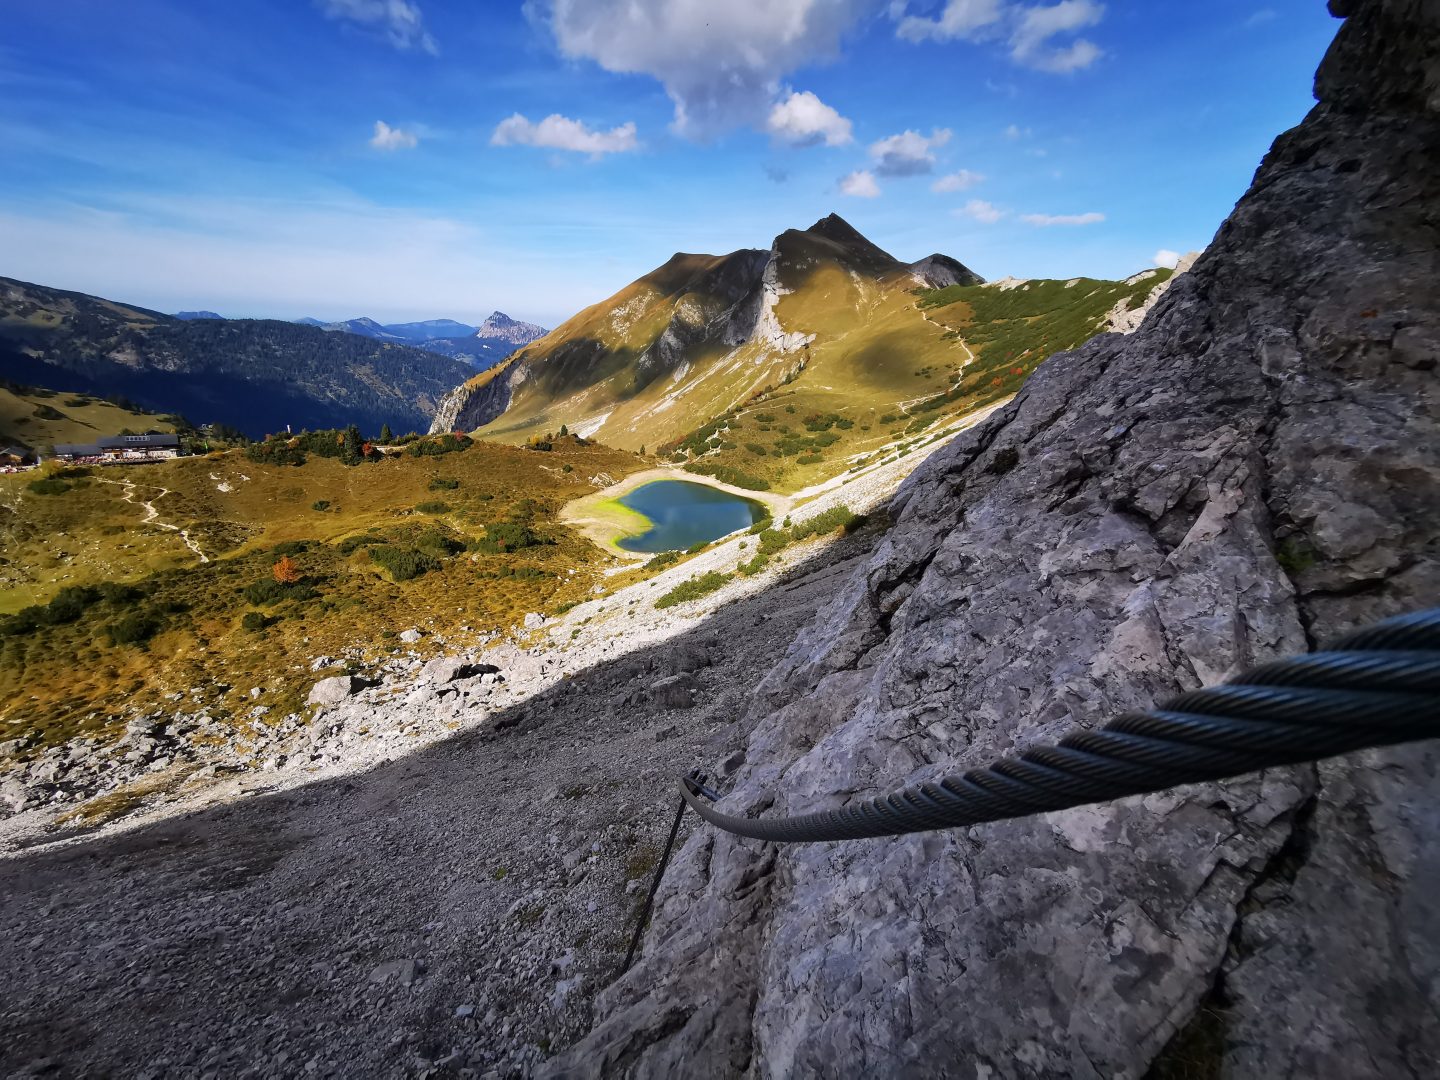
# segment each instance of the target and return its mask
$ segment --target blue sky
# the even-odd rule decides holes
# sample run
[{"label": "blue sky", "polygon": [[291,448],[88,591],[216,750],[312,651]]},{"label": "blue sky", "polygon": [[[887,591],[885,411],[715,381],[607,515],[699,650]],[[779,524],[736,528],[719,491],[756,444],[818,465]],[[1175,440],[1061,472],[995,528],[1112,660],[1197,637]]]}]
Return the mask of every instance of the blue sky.
[{"label": "blue sky", "polygon": [[231,316],[482,319],[493,308],[552,326],[683,250],[717,252],[758,245],[835,210],[899,258],[946,252],[987,277],[1127,276],[1165,252],[1202,248],[1246,186],[1270,141],[1308,111],[1313,71],[1338,25],[1320,0],[1188,3],[1118,0],[539,0],[522,4],[436,0],[126,0],[51,0],[11,6],[0,46],[0,274],[166,309],[210,308]]}]

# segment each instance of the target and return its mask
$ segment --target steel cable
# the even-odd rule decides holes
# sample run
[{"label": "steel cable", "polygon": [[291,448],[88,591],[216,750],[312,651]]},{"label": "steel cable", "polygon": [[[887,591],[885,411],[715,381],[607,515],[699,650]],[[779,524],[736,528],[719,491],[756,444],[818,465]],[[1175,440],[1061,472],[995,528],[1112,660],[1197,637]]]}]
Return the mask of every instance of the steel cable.
[{"label": "steel cable", "polygon": [[1359,750],[1440,736],[1440,608],[1392,618],[1345,636],[1321,651],[1261,665],[1216,686],[1185,692],[1146,712],[1125,714],[1099,729],[1070,733],[1056,745],[1037,747],[984,768],[946,777],[836,809],[784,818],[752,818],[726,814],[708,804],[719,798],[692,775],[681,780],[681,796],[702,818],[725,831],[755,839],[799,843],[874,837],[967,826],[1159,791],[1183,784],[1218,780],[1271,767],[1321,759]]}]

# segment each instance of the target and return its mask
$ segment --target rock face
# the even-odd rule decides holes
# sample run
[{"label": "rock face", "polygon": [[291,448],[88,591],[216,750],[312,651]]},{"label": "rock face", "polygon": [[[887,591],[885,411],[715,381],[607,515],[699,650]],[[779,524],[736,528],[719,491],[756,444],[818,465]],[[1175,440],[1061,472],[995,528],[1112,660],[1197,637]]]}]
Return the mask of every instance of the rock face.
[{"label": "rock face", "polygon": [[[1440,593],[1440,444],[1435,381],[1440,345],[1440,5],[1432,0],[1355,0],[1331,6],[1345,21],[1316,80],[1317,108],[1269,152],[1250,189],[1191,272],[1178,279],[1133,336],[1106,335],[1044,364],[1010,405],[933,457],[896,496],[892,533],[753,694],[754,729],[725,808],[795,814],[961,770],[1319,641],[1381,616],[1434,604]],[[641,961],[602,996],[598,1027],[551,1069],[565,1075],[861,1075],[1140,1078],[1159,1062],[1204,1059],[1203,1076],[1435,1076],[1440,1051],[1440,752],[1425,744],[1024,820],[896,839],[777,848],[699,828],[668,870]]]}]

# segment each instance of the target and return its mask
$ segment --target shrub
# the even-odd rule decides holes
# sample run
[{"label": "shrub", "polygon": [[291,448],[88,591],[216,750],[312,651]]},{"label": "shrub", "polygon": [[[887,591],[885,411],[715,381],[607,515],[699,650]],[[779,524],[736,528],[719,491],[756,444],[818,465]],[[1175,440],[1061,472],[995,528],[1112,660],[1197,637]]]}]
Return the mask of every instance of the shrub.
[{"label": "shrub", "polygon": [[658,570],[675,563],[681,558],[682,553],[678,550],[671,550],[658,553],[648,560],[644,565],[643,570]]},{"label": "shrub", "polygon": [[440,500],[431,500],[417,504],[414,509],[418,512],[431,515],[439,515],[449,513],[452,508],[448,503]]},{"label": "shrub", "polygon": [[321,499],[312,503],[312,509],[319,512],[323,512],[329,509],[332,503],[328,500]]},{"label": "shrub", "polygon": [[769,563],[769,556],[762,551],[757,553],[750,561],[740,563],[737,567],[738,572],[745,576],[751,576],[761,571]]},{"label": "shrub", "polygon": [[278,620],[261,612],[251,611],[242,616],[241,625],[244,630],[251,632],[261,632]]},{"label": "shrub", "polygon": [[370,556],[373,561],[388,573],[393,581],[399,582],[416,578],[441,566],[440,560],[432,555],[410,548],[387,544],[383,544],[370,548]]},{"label": "shrub", "polygon": [[486,525],[486,537],[472,542],[471,547],[478,552],[493,554],[508,552],[543,544],[545,541],[534,533],[528,526],[514,522]]},{"label": "shrub", "polygon": [[153,613],[137,611],[125,615],[105,627],[105,633],[113,646],[144,643],[160,630],[162,623]]},{"label": "shrub", "polygon": [[746,473],[731,466],[720,464],[705,463],[687,465],[685,470],[700,475],[707,475],[733,486],[751,490],[770,490],[770,483],[766,480]]},{"label": "shrub", "polygon": [[809,465],[819,463],[824,460],[823,455],[817,454],[802,455],[796,459],[796,463],[800,465]]},{"label": "shrub", "polygon": [[697,578],[690,579],[655,600],[655,608],[664,609],[685,602],[701,598],[718,590],[731,580],[731,575],[712,571]]},{"label": "shrub", "polygon": [[59,495],[71,490],[72,485],[62,480],[51,478],[40,478],[29,482],[27,490],[40,495]]},{"label": "shrub", "polygon": [[768,449],[764,445],[752,442],[745,444],[745,448],[749,453],[762,458],[768,454]]},{"label": "shrub", "polygon": [[272,566],[272,576],[277,583],[283,585],[292,585],[300,581],[301,575],[298,565],[287,554]]},{"label": "shrub", "polygon": [[422,533],[416,542],[418,548],[442,558],[449,557],[466,550],[466,544],[440,528],[431,528]]},{"label": "shrub", "polygon": [[449,490],[459,489],[460,481],[454,478],[442,477],[437,476],[430,480],[428,486],[428,490],[432,491]]},{"label": "shrub", "polygon": [[358,547],[387,543],[386,538],[376,533],[366,533],[345,538],[336,546],[338,551],[343,555],[351,555]]},{"label": "shrub", "polygon": [[292,556],[306,551],[308,547],[307,541],[285,541],[274,546],[272,552],[278,556]]}]

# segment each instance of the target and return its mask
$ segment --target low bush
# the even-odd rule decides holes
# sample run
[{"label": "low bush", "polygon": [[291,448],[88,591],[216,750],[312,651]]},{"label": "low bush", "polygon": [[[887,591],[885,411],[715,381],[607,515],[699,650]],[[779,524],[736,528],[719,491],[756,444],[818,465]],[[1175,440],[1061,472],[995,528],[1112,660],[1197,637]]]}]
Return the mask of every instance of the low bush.
[{"label": "low bush", "polygon": [[460,481],[454,478],[442,477],[437,476],[431,479],[428,484],[428,490],[432,491],[451,490],[459,489]]},{"label": "low bush", "polygon": [[658,570],[678,562],[682,555],[680,550],[671,550],[658,553],[649,559],[644,565],[643,569],[650,571]]},{"label": "low bush", "polygon": [[241,625],[244,630],[254,633],[262,632],[279,619],[274,617],[268,616],[261,612],[251,611],[242,616]]},{"label": "low bush", "polygon": [[162,623],[152,612],[136,611],[123,616],[105,627],[105,632],[112,646],[144,644],[161,629]]},{"label": "low bush", "polygon": [[71,490],[72,485],[62,480],[53,478],[40,478],[29,482],[27,486],[30,492],[41,495],[59,495]]},{"label": "low bush", "polygon": [[705,463],[686,465],[686,471],[701,475],[707,475],[730,485],[750,490],[765,491],[771,489],[768,480],[746,473],[729,465]]},{"label": "low bush", "polygon": [[328,500],[321,499],[312,503],[312,509],[318,512],[323,512],[329,509],[332,503]]},{"label": "low bush", "polygon": [[482,553],[495,554],[514,551],[543,544],[545,540],[534,533],[528,526],[513,522],[488,524],[485,537],[471,542],[470,547],[474,550]]},{"label": "low bush", "polygon": [[712,571],[697,578],[690,579],[658,598],[653,606],[658,609],[664,609],[682,603],[701,598],[718,590],[731,580],[731,575]]},{"label": "low bush", "polygon": [[452,508],[448,503],[440,500],[431,500],[417,504],[414,508],[416,512],[431,515],[441,515],[449,513]]},{"label": "low bush", "polygon": [[433,555],[408,547],[402,547],[390,544],[382,544],[370,548],[370,556],[373,561],[388,573],[393,581],[398,582],[414,579],[428,572],[440,569],[441,561]]}]

